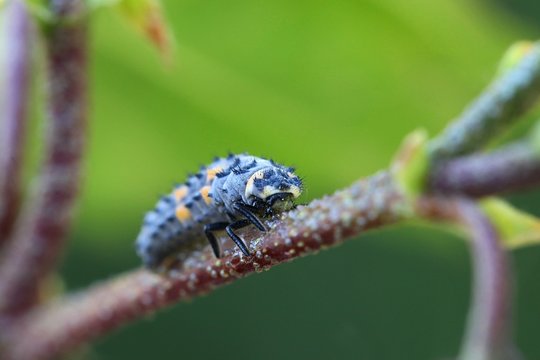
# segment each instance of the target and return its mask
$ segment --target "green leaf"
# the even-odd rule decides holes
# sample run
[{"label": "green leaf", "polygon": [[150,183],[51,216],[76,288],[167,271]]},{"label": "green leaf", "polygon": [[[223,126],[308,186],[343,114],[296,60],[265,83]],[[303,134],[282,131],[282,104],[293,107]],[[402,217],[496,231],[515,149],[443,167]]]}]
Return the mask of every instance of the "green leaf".
[{"label": "green leaf", "polygon": [[392,170],[395,174],[396,180],[407,196],[414,198],[421,194],[425,189],[426,185],[426,179],[429,167],[429,159],[427,146],[428,142],[428,137],[427,132],[423,129],[418,129],[407,136],[403,142],[392,164]]},{"label": "green leaf", "polygon": [[507,202],[499,198],[492,197],[480,201],[480,205],[486,214],[490,219],[496,228],[505,246],[512,248],[536,244],[540,244],[540,220],[533,216],[514,207]]}]

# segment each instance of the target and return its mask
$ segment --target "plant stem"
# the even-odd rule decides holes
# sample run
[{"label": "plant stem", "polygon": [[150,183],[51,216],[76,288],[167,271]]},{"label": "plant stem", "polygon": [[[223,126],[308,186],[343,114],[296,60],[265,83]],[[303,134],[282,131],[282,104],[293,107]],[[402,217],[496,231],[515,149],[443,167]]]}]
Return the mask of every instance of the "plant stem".
[{"label": "plant stem", "polygon": [[457,222],[465,226],[471,236],[470,242],[474,276],[473,281],[473,296],[467,323],[467,327],[459,358],[461,360],[514,360],[519,358],[511,338],[511,272],[508,265],[507,255],[499,242],[499,238],[493,226],[477,206],[469,200],[461,199],[424,198],[419,201],[418,208],[419,213],[429,218],[447,220]]},{"label": "plant stem", "polygon": [[503,130],[508,128],[512,124],[535,103],[540,95],[540,43],[536,43],[517,65],[506,71],[498,78],[467,108],[459,118],[454,121],[437,137],[430,144],[430,153],[433,159],[448,158],[469,153],[480,148]]},{"label": "plant stem", "polygon": [[24,2],[20,0],[14,0],[6,3],[5,14],[6,22],[3,29],[6,45],[5,49],[6,65],[5,101],[0,111],[0,246],[6,241],[18,213],[21,187],[21,165],[23,156],[29,86],[30,56],[32,38],[30,28],[30,20]]},{"label": "plant stem", "polygon": [[255,229],[247,229],[242,235],[249,245],[253,256],[244,257],[236,247],[225,252],[224,258],[216,260],[207,246],[204,251],[193,253],[165,275],[156,274],[142,269],[133,271],[104,282],[82,292],[38,308],[9,327],[9,332],[4,335],[5,359],[52,359],[77,346],[127,323],[171,304],[205,294],[220,286],[230,283],[252,273],[267,270],[276,265],[327,248],[370,229],[393,223],[410,215],[405,198],[398,190],[390,174],[383,172],[335,194],[313,202],[286,214],[280,219],[268,224],[272,231],[263,235]]},{"label": "plant stem", "polygon": [[526,189],[540,184],[540,157],[528,142],[515,143],[489,153],[474,154],[440,162],[435,164],[429,179],[429,189],[434,192],[444,194],[457,194],[476,198],[500,193]]},{"label": "plant stem", "polygon": [[[48,75],[47,100],[48,112],[45,127],[45,145],[43,162],[34,193],[26,203],[21,217],[14,230],[12,240],[7,246],[0,263],[0,313],[11,316],[21,312],[36,303],[41,282],[53,269],[63,245],[65,236],[71,221],[73,207],[79,186],[80,170],[80,162],[84,146],[87,108],[86,101],[86,81],[87,72],[86,49],[86,23],[83,18],[68,24],[59,23],[51,27],[45,37],[47,54]],[[51,10],[60,20],[64,17],[71,17],[82,10],[83,0],[57,0],[50,3]]]}]

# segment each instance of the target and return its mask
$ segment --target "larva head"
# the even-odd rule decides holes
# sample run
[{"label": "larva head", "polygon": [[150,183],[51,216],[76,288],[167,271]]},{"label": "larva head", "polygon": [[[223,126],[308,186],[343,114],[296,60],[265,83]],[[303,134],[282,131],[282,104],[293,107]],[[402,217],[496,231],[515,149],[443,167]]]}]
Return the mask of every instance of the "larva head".
[{"label": "larva head", "polygon": [[268,166],[255,171],[249,178],[247,182],[244,195],[247,203],[261,209],[265,209],[267,213],[287,211],[291,209],[294,205],[294,200],[300,196],[302,189],[302,183],[299,177],[294,174],[292,170],[275,166]]}]

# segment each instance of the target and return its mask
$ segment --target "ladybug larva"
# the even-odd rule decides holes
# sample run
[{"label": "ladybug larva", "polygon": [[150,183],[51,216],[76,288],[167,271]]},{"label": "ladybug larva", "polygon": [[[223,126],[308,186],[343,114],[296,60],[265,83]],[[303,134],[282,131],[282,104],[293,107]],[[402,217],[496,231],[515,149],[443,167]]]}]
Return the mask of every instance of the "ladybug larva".
[{"label": "ladybug larva", "polygon": [[252,224],[262,232],[267,230],[260,219],[294,208],[294,200],[299,196],[302,190],[302,183],[299,177],[294,174],[294,169],[280,165],[270,160],[243,154],[217,159],[207,167],[202,167],[198,173],[190,176],[184,184],[175,187],[172,192],[159,200],[154,209],[146,214],[142,228],[136,240],[137,253],[147,267],[156,268],[171,256],[191,247],[202,238],[208,240],[215,256],[219,258],[222,254],[220,242],[213,233],[224,230],[245,256],[250,255],[247,245],[234,231]]}]

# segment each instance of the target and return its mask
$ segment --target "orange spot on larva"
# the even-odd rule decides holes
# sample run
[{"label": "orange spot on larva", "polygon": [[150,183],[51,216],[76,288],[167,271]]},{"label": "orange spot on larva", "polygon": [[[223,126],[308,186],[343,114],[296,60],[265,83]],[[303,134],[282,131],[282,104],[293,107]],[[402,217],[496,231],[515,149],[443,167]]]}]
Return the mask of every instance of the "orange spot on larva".
[{"label": "orange spot on larva", "polygon": [[205,186],[201,188],[200,193],[202,197],[206,204],[210,204],[212,200],[211,199],[209,196],[210,186]]},{"label": "orange spot on larva", "polygon": [[189,189],[188,188],[188,187],[184,185],[178,188],[174,191],[174,196],[177,202],[181,201],[187,194]]},{"label": "orange spot on larva", "polygon": [[183,205],[181,205],[176,208],[176,216],[178,220],[182,222],[187,220],[191,217],[191,213],[189,209],[185,206]]},{"label": "orange spot on larva", "polygon": [[208,169],[207,172],[207,181],[209,182],[213,180],[216,176],[216,174],[222,171],[223,169],[223,168],[219,166],[217,167]]}]

